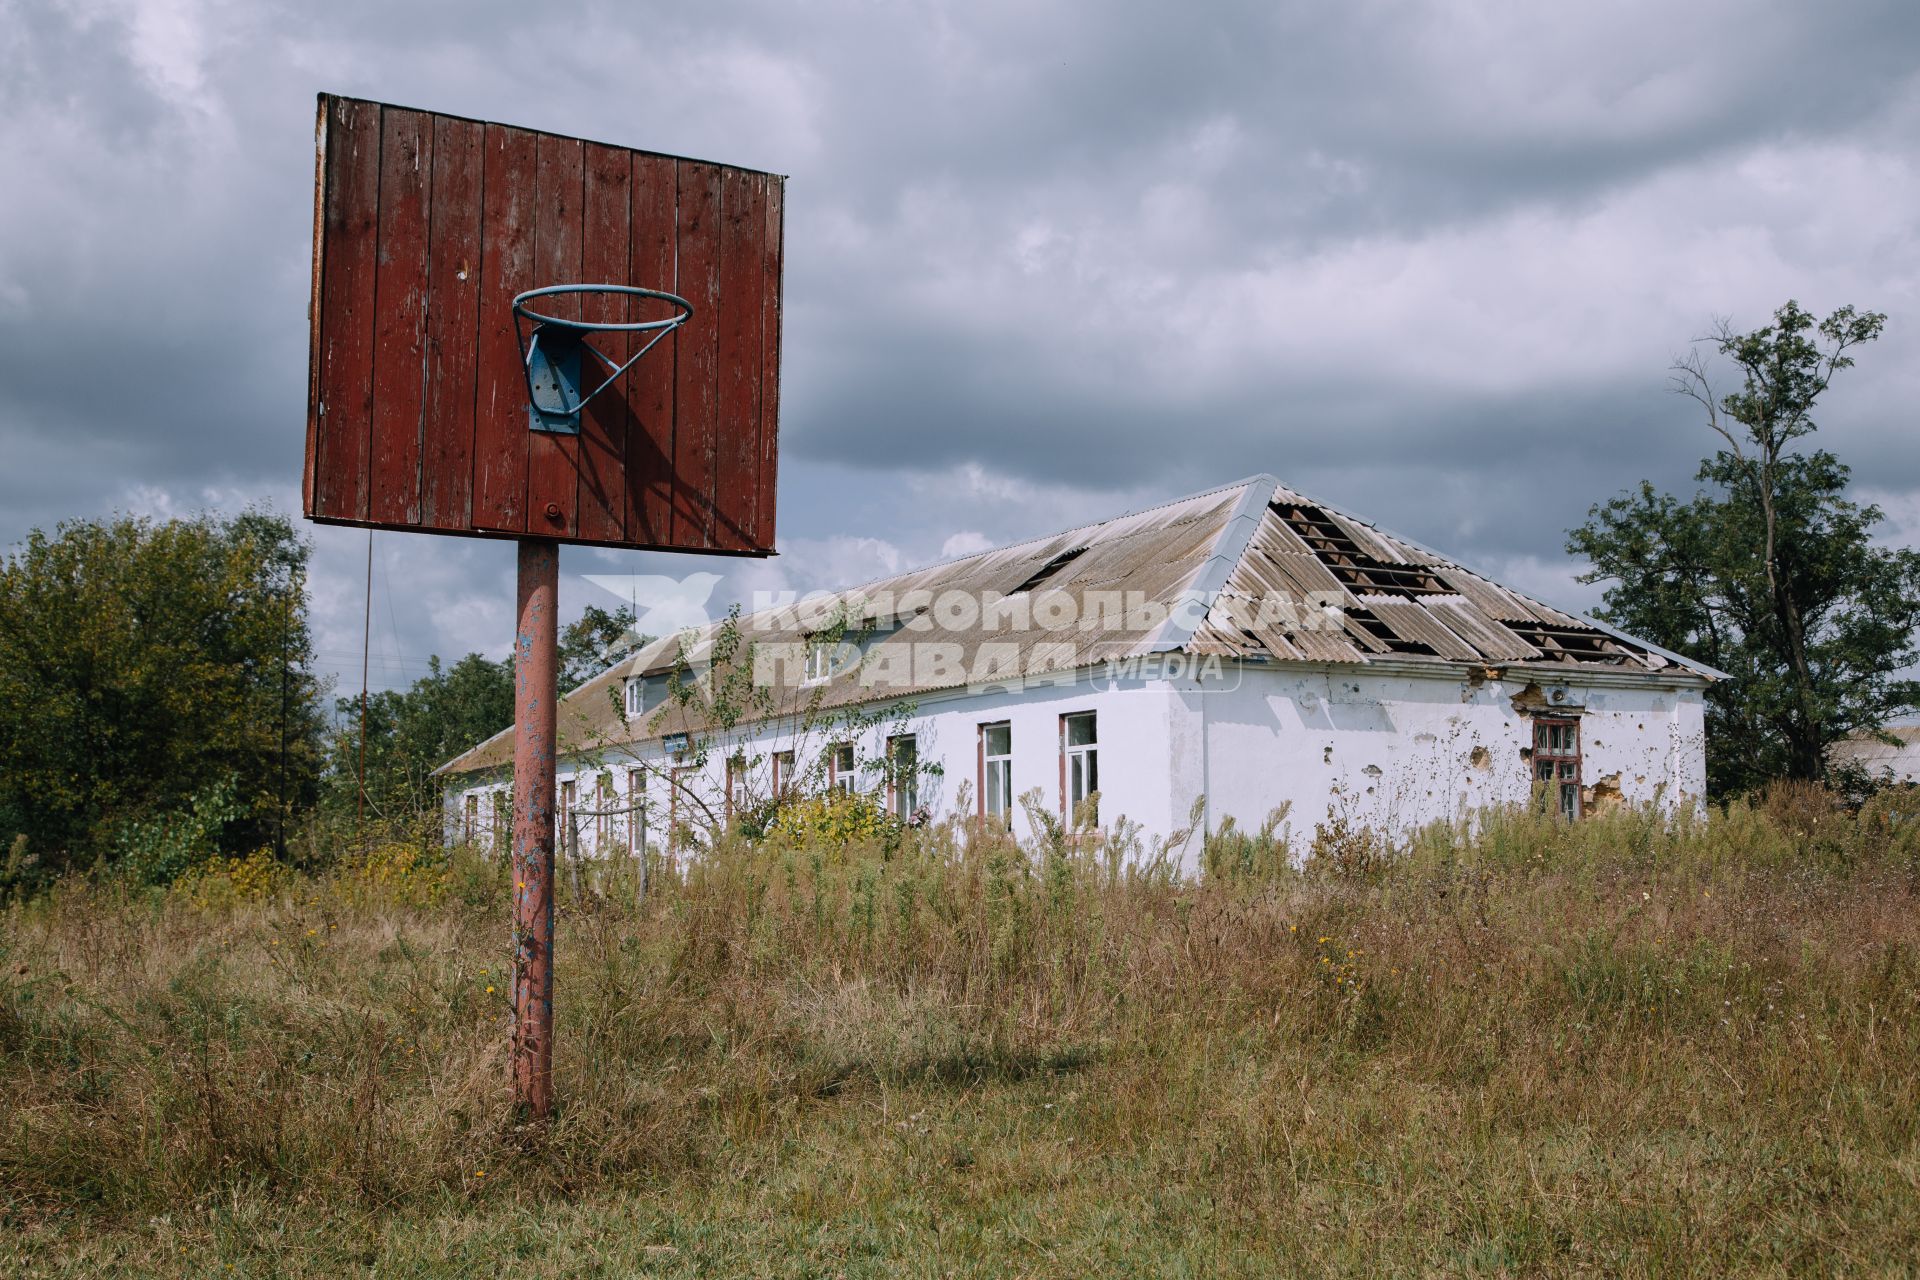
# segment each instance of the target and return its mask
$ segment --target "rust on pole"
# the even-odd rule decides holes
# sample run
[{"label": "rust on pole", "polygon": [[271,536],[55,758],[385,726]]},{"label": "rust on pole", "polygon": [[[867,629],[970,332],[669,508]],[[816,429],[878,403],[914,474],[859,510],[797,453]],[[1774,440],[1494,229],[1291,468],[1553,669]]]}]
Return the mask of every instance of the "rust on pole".
[{"label": "rust on pole", "polygon": [[517,607],[515,654],[515,747],[512,863],[515,965],[513,981],[514,1024],[512,1070],[516,1102],[523,1114],[536,1121],[546,1121],[552,1110],[553,946],[555,846],[558,543],[544,539],[523,539],[518,542]]},{"label": "rust on pole", "polygon": [[359,743],[357,776],[355,837],[364,852],[368,845],[365,835],[366,771],[371,612],[371,592],[373,565],[373,530],[369,528],[367,543],[365,605],[363,619],[363,659],[359,714]]}]

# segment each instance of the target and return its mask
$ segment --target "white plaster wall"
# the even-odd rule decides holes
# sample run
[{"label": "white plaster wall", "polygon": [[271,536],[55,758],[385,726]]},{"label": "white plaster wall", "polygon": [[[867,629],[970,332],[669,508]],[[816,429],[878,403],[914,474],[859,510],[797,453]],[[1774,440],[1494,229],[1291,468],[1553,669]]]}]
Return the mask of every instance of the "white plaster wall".
[{"label": "white plaster wall", "polygon": [[[964,782],[968,814],[975,812],[979,794],[978,725],[1006,720],[1012,732],[1013,829],[1023,837],[1033,834],[1020,796],[1036,790],[1049,813],[1061,813],[1060,716],[1089,710],[1096,714],[1103,825],[1123,816],[1158,834],[1174,828],[1185,813],[1170,810],[1168,708],[1173,696],[1166,685],[1133,680],[1114,686],[1082,680],[1076,683],[967,694],[961,692],[918,698],[903,731],[914,733],[920,761],[940,765],[940,775],[920,778],[918,799],[938,818],[957,812]],[[725,759],[739,751],[750,760],[756,795],[770,790],[771,753],[785,749],[823,751],[823,735],[797,742],[792,730],[777,726],[747,730],[711,747],[705,767],[687,782],[718,813],[724,808]],[[658,741],[560,760],[558,781],[575,780],[580,803],[590,807],[599,770],[612,770],[617,797],[626,804],[628,768],[637,761],[662,774],[674,764]],[[647,835],[649,846],[659,848],[665,836],[668,786],[662,776],[649,775]],[[483,830],[494,793],[510,786],[510,778],[474,778],[449,796],[448,814],[458,816],[468,791],[479,791]],[[860,760],[879,759],[895,726],[890,720],[857,739]],[[589,853],[593,835],[591,819],[582,819],[582,849]],[[858,784],[862,790],[881,790],[879,777],[863,774]],[[616,849],[625,850],[624,827],[614,831]]]},{"label": "white plaster wall", "polygon": [[[1276,806],[1290,801],[1289,825],[1302,838],[1311,838],[1315,824],[1343,814],[1399,837],[1430,821],[1467,816],[1485,806],[1525,801],[1531,792],[1532,721],[1513,705],[1530,683],[1525,680],[1481,681],[1363,672],[1248,666],[1236,688],[1192,687],[1181,690],[1170,738],[1201,758],[1178,772],[1184,798],[1206,794],[1209,830],[1230,814],[1242,828],[1258,828]],[[1705,790],[1703,707],[1699,689],[1567,683],[1537,689],[1552,711],[1580,718],[1583,783],[1603,804],[1614,789],[1624,801],[1697,806]]]},{"label": "white plaster wall", "polygon": [[[1202,796],[1207,830],[1231,815],[1242,828],[1257,829],[1275,807],[1291,802],[1289,825],[1303,849],[1318,823],[1340,813],[1399,837],[1436,819],[1464,817],[1486,806],[1525,801],[1531,792],[1532,721],[1513,705],[1531,682],[1248,665],[1226,681],[1128,681],[922,697],[909,721],[922,761],[939,763],[943,774],[922,779],[920,799],[937,817],[955,813],[965,782],[969,814],[978,797],[977,726],[1006,719],[1013,732],[1014,795],[1037,791],[1050,813],[1061,809],[1059,716],[1090,709],[1098,718],[1102,821],[1109,826],[1122,816],[1140,824],[1151,841],[1180,829]],[[1603,803],[1615,790],[1624,801],[1699,806],[1705,790],[1703,705],[1698,687],[1611,683],[1575,677],[1528,694],[1581,721],[1584,785]],[[765,794],[771,752],[796,745],[790,732],[757,728],[715,748],[694,786],[717,811],[723,806],[724,760],[737,749],[756,760],[756,791]],[[622,800],[632,757],[663,771],[671,764],[658,742],[560,762],[560,779],[578,779],[578,795],[590,805],[597,769],[611,768]],[[665,832],[667,784],[656,776],[649,788],[648,842],[658,849]],[[476,779],[448,796],[449,818],[458,820],[467,790],[492,793],[510,784],[502,777]],[[862,759],[879,757],[887,727],[871,731],[860,745]],[[1197,870],[1199,840],[1186,846],[1186,871]],[[491,795],[482,795],[482,831],[490,830]],[[1016,799],[1014,831],[1032,834]],[[583,851],[591,851],[591,823],[583,825]],[[615,826],[616,848],[625,848],[624,826]]]}]

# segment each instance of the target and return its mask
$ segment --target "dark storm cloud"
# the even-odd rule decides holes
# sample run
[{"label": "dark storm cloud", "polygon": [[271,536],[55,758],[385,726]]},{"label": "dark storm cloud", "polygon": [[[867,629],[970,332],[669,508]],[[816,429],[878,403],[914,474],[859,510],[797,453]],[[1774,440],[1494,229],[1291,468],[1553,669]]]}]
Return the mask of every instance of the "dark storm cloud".
[{"label": "dark storm cloud", "polygon": [[[1920,191],[1916,13],[1906,4],[1533,6],[1009,3],[671,6],[81,0],[0,7],[0,452],[0,537],[122,505],[169,511],[295,491],[304,418],[313,92],[323,88],[768,168],[791,175],[782,537],[791,561],[734,578],[812,583],[936,553],[951,533],[1013,538],[1100,510],[1265,469],[1470,559],[1553,562],[1586,506],[1642,476],[1683,486],[1709,441],[1663,386],[1666,360],[1718,312],[1752,325],[1788,295],[1820,310],[1848,300],[1894,311],[1895,327],[1834,400],[1831,445],[1893,493],[1920,490],[1920,463],[1907,445],[1920,338],[1920,255],[1906,223]],[[393,653],[496,646],[506,549],[398,538],[389,567],[433,607],[392,620]],[[359,535],[317,533],[331,650],[357,647]]]}]

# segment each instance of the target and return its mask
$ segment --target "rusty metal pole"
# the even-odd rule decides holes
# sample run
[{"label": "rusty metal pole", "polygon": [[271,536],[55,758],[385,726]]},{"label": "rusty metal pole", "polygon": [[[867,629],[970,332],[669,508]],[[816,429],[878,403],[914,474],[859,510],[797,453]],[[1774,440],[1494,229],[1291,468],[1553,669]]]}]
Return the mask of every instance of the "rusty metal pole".
[{"label": "rusty metal pole", "polygon": [[515,1024],[511,1058],[515,1099],[524,1116],[545,1122],[552,1110],[553,942],[555,846],[558,543],[529,538],[518,541],[515,689],[514,825],[512,865],[515,962],[513,993]]}]

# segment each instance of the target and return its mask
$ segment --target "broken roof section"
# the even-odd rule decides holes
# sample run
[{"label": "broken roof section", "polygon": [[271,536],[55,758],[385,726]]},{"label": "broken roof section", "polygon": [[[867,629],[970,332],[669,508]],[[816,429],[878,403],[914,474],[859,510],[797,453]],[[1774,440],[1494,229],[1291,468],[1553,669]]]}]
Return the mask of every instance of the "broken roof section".
[{"label": "broken roof section", "polygon": [[[1274,481],[1262,521],[1224,585],[1221,601],[1188,642],[1192,652],[1278,660],[1367,663],[1389,659],[1493,665],[1534,664],[1654,671],[1676,668],[1713,679],[1723,674],[1580,615],[1567,613],[1504,587],[1434,552]],[[1288,594],[1325,601],[1340,613],[1338,629],[1262,625],[1255,603]]]},{"label": "broken roof section", "polygon": [[[795,607],[764,610],[741,618],[742,640],[794,655],[781,682],[805,687],[819,705],[846,705],[963,687],[1000,685],[1008,673],[1060,672],[1144,655],[1182,653],[1264,663],[1379,664],[1521,668],[1548,675],[1582,669],[1711,679],[1721,673],[1500,586],[1441,556],[1262,475],[1106,521],[882,579]],[[615,695],[628,677],[670,672],[684,655],[697,666],[719,627],[713,623],[702,634],[663,638],[566,696],[562,741],[636,741],[689,729],[677,711],[627,723]],[[839,610],[848,618],[860,661],[824,677],[802,675],[800,657]],[[503,734],[445,766],[446,773],[500,767],[511,745]]]}]

